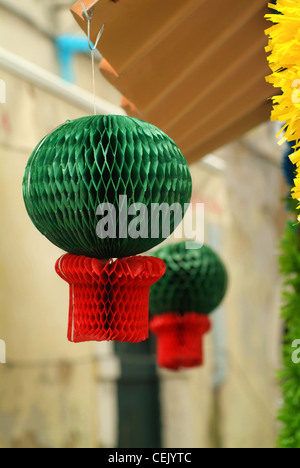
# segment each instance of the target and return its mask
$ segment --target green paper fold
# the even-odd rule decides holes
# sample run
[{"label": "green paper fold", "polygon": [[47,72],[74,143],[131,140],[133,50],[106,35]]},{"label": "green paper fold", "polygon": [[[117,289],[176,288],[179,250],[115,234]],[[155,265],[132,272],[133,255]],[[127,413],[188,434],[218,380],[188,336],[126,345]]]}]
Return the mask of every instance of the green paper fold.
[{"label": "green paper fold", "polygon": [[166,245],[155,251],[153,255],[163,260],[166,265],[166,273],[157,283],[150,288],[150,312],[151,316],[169,312],[177,312],[183,314],[187,312],[195,312],[201,314],[209,314],[219,306],[225,296],[228,280],[226,269],[222,261],[216,253],[209,247],[205,245],[201,246],[195,243],[194,244],[195,249],[187,249],[185,241]]},{"label": "green paper fold", "polygon": [[[174,142],[163,132],[151,124],[126,116],[108,116],[99,115],[85,117],[66,123],[55,130],[36,147],[27,164],[23,182],[23,194],[26,208],[33,223],[51,242],[63,250],[73,254],[98,258],[125,257],[148,251],[166,239],[160,221],[157,237],[151,238],[151,226],[154,221],[150,209],[152,203],[179,204],[182,213],[178,221],[171,211],[170,223],[171,234],[183,217],[191,198],[192,185],[190,172],[186,160]],[[137,230],[142,231],[143,236],[135,239],[128,237],[128,231],[121,221],[120,210],[127,211],[130,206],[142,202],[148,209],[147,223],[137,224]],[[105,214],[116,238],[110,234],[105,239],[96,232],[97,226]],[[117,216],[105,212],[100,215],[96,214],[97,207],[105,203],[115,207]],[[120,205],[120,196],[127,196],[126,201],[122,200]],[[128,222],[134,220],[135,216],[128,217]]]}]

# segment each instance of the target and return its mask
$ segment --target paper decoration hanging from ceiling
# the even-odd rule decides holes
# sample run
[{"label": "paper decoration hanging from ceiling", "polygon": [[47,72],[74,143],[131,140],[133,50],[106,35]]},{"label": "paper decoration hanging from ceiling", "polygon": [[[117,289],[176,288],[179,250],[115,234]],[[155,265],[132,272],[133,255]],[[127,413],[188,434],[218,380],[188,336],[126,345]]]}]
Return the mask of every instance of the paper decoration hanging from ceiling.
[{"label": "paper decoration hanging from ceiling", "polygon": [[174,244],[170,244],[157,250],[154,255],[163,260],[166,265],[166,274],[150,289],[150,329],[157,337],[157,358],[159,366],[175,370],[185,367],[193,367],[203,364],[203,335],[210,330],[211,326],[209,316],[221,303],[225,295],[228,281],[225,266],[217,254],[209,247],[205,245],[194,244],[194,249],[187,249],[185,241]]},{"label": "paper decoration hanging from ceiling", "polygon": [[[69,253],[57,261],[56,271],[70,286],[69,337],[71,341],[101,340],[140,341],[148,337],[148,315],[149,287],[165,273],[164,261],[154,258],[137,256],[159,244],[173,231],[182,219],[190,201],[192,188],[191,176],[186,160],[177,146],[167,135],[154,126],[140,120],[124,116],[110,115],[95,115],[69,121],[44,138],[33,151],[26,168],[23,183],[23,192],[26,209],[36,228],[54,244]],[[178,211],[170,210],[167,230],[165,220],[158,208],[163,204],[168,207],[175,204]]]}]

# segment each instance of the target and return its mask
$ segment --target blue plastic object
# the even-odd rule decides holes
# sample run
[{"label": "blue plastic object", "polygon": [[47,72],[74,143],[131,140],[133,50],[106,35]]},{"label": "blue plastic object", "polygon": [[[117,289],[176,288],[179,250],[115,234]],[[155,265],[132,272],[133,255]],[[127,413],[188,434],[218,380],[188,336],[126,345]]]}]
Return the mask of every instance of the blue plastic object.
[{"label": "blue plastic object", "polygon": [[74,82],[74,71],[73,66],[74,56],[77,54],[89,54],[90,52],[88,41],[86,37],[77,35],[68,34],[64,34],[57,37],[55,41],[57,50],[58,58],[60,65],[60,72],[63,79],[70,82]]}]

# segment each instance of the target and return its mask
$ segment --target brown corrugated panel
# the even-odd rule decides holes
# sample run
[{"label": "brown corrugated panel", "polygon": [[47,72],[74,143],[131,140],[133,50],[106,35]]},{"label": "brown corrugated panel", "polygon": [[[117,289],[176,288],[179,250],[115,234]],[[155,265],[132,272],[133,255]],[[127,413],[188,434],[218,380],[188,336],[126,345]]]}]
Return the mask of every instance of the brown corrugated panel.
[{"label": "brown corrugated panel", "polygon": [[[178,144],[188,161],[192,162],[228,143],[269,118],[272,106],[269,99],[274,93],[274,89],[265,82],[265,76],[270,73],[264,48],[267,40],[264,31],[268,25],[264,17],[267,11],[267,1],[261,0],[84,0],[84,4],[88,11],[94,10],[91,26],[91,38],[94,42],[101,27],[105,23],[105,29],[98,48],[104,58],[100,64],[100,70],[107,80],[121,92],[124,97],[122,104],[127,113],[152,123],[162,129]],[[83,19],[81,2],[77,2],[72,9],[75,18],[83,30],[87,33],[87,22]]]}]

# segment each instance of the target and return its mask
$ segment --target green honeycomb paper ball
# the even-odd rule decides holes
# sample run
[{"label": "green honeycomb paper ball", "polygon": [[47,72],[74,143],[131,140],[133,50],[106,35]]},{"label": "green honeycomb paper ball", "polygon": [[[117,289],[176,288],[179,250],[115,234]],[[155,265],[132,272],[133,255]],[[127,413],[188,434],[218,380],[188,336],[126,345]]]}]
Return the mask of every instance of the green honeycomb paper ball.
[{"label": "green honeycomb paper ball", "polygon": [[[175,216],[174,211],[170,210],[170,235],[182,219],[191,199],[192,184],[190,172],[186,160],[177,146],[167,135],[153,125],[131,117],[115,115],[95,115],[66,122],[43,139],[33,151],[26,168],[23,183],[23,195],[27,211],[36,228],[54,244],[63,250],[76,255],[99,258],[115,258],[131,256],[148,251],[163,241],[167,236],[162,226],[162,212],[151,211],[152,204],[177,204],[180,208],[180,216]],[[128,235],[130,228],[123,223],[124,213],[131,213],[127,220],[128,224],[136,221],[135,230],[139,235],[134,236]],[[137,208],[141,203],[149,210],[141,216],[141,211],[137,210],[130,211],[130,207]],[[116,211],[107,212],[103,209],[96,211],[106,203]],[[154,222],[158,223],[159,229],[154,236],[151,228]],[[106,227],[99,231],[99,225],[105,221]]]},{"label": "green honeycomb paper ball", "polygon": [[208,246],[195,243],[193,245],[196,249],[186,249],[187,245],[184,241],[183,242],[169,244],[155,251],[153,255],[163,260],[166,265],[166,273],[159,281],[150,288],[150,313],[152,316],[162,314],[168,312],[175,312],[183,314],[187,312],[195,312],[201,314],[207,315],[217,308],[225,296],[228,280],[227,273],[224,264],[216,253]]}]

